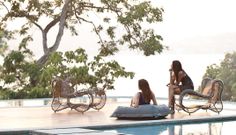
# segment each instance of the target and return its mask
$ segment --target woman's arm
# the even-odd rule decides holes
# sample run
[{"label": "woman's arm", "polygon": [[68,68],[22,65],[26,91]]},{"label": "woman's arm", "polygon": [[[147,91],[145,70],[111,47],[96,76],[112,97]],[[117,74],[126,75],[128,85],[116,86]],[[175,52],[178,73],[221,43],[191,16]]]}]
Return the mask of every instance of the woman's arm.
[{"label": "woman's arm", "polygon": [[184,71],[180,71],[178,74],[177,85],[179,85],[179,84],[186,75]]},{"label": "woman's arm", "polygon": [[131,103],[131,107],[138,107],[139,103],[140,92],[139,94],[139,92],[132,98]]},{"label": "woman's arm", "polygon": [[152,100],[154,105],[158,105],[157,104],[156,98],[154,93],[152,91],[151,95],[152,93]]},{"label": "woman's arm", "polygon": [[171,73],[170,80],[170,84],[173,85],[175,84],[175,80],[176,80],[173,70]]}]

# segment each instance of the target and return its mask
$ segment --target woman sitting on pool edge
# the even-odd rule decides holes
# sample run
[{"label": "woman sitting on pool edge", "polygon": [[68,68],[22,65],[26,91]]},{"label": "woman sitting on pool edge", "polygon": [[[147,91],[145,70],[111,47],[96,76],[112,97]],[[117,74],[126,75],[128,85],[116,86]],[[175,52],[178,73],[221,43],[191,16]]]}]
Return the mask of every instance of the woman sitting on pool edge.
[{"label": "woman sitting on pool edge", "polygon": [[137,94],[132,98],[130,106],[133,107],[138,107],[140,105],[150,104],[150,103],[152,99],[152,103],[155,105],[157,105],[156,97],[155,96],[153,92],[151,91],[148,81],[144,79],[140,79],[138,82],[138,87],[140,91],[141,89],[141,92],[137,92]]}]

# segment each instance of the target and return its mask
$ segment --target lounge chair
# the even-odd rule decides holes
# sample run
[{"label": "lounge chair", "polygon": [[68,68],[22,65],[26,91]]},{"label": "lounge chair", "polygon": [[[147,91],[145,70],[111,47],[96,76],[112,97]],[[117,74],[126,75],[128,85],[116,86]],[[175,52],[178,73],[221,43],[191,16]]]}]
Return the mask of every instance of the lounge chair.
[{"label": "lounge chair", "polygon": [[[201,91],[199,92],[197,92],[191,89],[184,90],[179,96],[179,104],[176,103],[176,109],[179,110],[177,111],[182,110],[190,114],[195,112],[199,110],[200,109],[206,110],[210,110],[219,114],[223,109],[222,94],[224,87],[223,81],[222,81],[218,79],[204,78],[201,84]],[[194,101],[193,105],[188,99],[188,103],[184,104],[185,98],[202,99],[200,100],[194,100]]]},{"label": "lounge chair", "polygon": [[57,112],[65,109],[68,108],[74,109],[79,112],[83,112],[82,113],[90,109],[91,108],[98,110],[102,109],[106,103],[106,94],[104,89],[98,88],[94,88],[82,89],[78,90],[76,87],[77,84],[69,78],[65,79],[62,79],[58,77],[52,80],[52,93],[53,97],[51,107],[54,112]]}]

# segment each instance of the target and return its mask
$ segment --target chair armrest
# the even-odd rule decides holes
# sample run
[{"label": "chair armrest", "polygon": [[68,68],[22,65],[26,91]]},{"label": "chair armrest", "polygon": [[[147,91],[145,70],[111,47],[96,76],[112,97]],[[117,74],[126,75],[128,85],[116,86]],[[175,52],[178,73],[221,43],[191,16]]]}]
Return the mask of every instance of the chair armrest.
[{"label": "chair armrest", "polygon": [[183,93],[182,91],[179,97],[179,103],[181,107],[185,107],[183,104],[183,100],[186,95],[189,95],[198,97],[202,98],[207,99],[211,98],[213,95],[204,95],[191,89],[186,89],[188,90],[184,90]]}]

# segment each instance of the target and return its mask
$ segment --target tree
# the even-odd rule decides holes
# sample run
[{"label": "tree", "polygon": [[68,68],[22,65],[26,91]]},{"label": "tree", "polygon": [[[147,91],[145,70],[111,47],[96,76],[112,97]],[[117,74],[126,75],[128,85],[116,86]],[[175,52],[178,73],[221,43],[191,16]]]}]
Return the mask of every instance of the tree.
[{"label": "tree", "polygon": [[[6,40],[8,39],[7,32],[4,32],[1,28],[0,31],[0,56],[4,57],[4,55],[8,47],[7,44]],[[5,33],[7,34],[4,34]]]},{"label": "tree", "polygon": [[[104,58],[114,54],[119,51],[119,46],[127,46],[128,48],[141,51],[147,56],[162,52],[166,47],[161,44],[162,37],[156,34],[154,30],[148,26],[151,24],[162,21],[162,16],[163,8],[151,7],[151,2],[147,1],[140,2],[135,0],[102,0],[98,1],[80,0],[46,0],[42,1],[38,0],[4,0],[0,2],[1,17],[0,15],[0,29],[2,34],[8,41],[16,39],[20,41],[18,50],[10,52],[4,59],[4,61],[1,80],[10,87],[13,84],[19,84],[17,91],[24,93],[17,97],[22,97],[35,87],[39,86],[45,88],[49,87],[49,80],[54,76],[61,76],[71,73],[78,77],[82,75],[84,79],[81,83],[88,83],[93,86],[96,83],[107,83],[111,89],[115,78],[122,76],[129,77],[133,76],[133,72],[126,72],[124,67],[120,66],[116,61],[105,61]],[[57,52],[58,47],[61,45],[61,40],[65,30],[69,30],[74,36],[78,36],[78,31],[84,23],[90,24],[93,32],[96,33],[98,40],[97,44],[100,46],[99,52],[92,61],[88,61],[85,50],[81,48],[71,52]],[[33,31],[36,27],[41,32],[43,53],[39,59],[34,61],[32,52],[28,49],[28,45],[34,40]],[[48,38],[49,31],[56,28],[58,29],[53,45],[48,43]],[[100,22],[92,18],[94,14],[102,18]],[[10,27],[13,22],[18,22],[19,26]],[[69,68],[68,63],[74,65]]]},{"label": "tree", "polygon": [[[6,10],[5,16],[1,17],[1,23],[0,25],[1,29],[7,29],[8,21],[19,21],[19,17],[25,20],[19,30],[14,31],[14,33],[24,37],[23,38],[21,43],[25,44],[32,40],[33,40],[30,31],[35,25],[41,32],[42,36],[42,46],[45,54],[36,62],[40,65],[43,65],[47,60],[49,55],[57,50],[60,44],[61,39],[63,35],[64,29],[69,29],[76,36],[81,23],[90,23],[93,27],[93,31],[97,34],[99,39],[98,44],[101,46],[100,51],[101,54],[106,56],[118,51],[118,45],[127,45],[133,49],[138,49],[144,52],[145,55],[152,55],[156,52],[160,53],[163,49],[163,45],[159,42],[163,39],[160,35],[156,35],[152,29],[143,30],[141,22],[152,23],[162,21],[162,14],[163,10],[158,8],[153,8],[149,2],[145,1],[140,3],[135,0],[100,0],[100,2],[95,2],[84,0],[47,0],[43,1],[37,0],[10,0],[4,0],[1,4],[1,8]],[[57,26],[59,24],[58,32],[53,45],[48,45],[48,33],[52,28]],[[103,22],[110,25],[105,28],[105,24],[95,24],[97,23],[91,19],[91,10],[99,14],[103,14]],[[125,31],[120,37],[116,37],[116,29],[118,28],[110,23],[112,19],[116,19],[116,22],[122,26]],[[44,28],[39,22],[43,20],[50,20]],[[105,31],[109,38],[105,39],[100,34]],[[104,15],[106,12],[108,15]],[[113,16],[115,17],[110,17],[109,15]]]},{"label": "tree", "polygon": [[220,67],[218,65],[214,64],[213,64],[209,66],[207,66],[206,74],[205,72],[204,77],[204,78],[206,77],[215,78],[213,79],[217,78],[220,72]]},{"label": "tree", "polygon": [[236,99],[235,85],[236,79],[236,52],[232,52],[234,53],[228,53],[226,54],[224,59],[220,64],[219,66],[215,64],[208,66],[208,67],[204,76],[205,77],[210,77],[214,79],[217,78],[217,79],[221,79],[224,83],[224,88],[223,97],[225,100]]},{"label": "tree", "polygon": [[235,101],[236,101],[236,82],[232,85],[231,89],[232,95],[232,100]]}]

